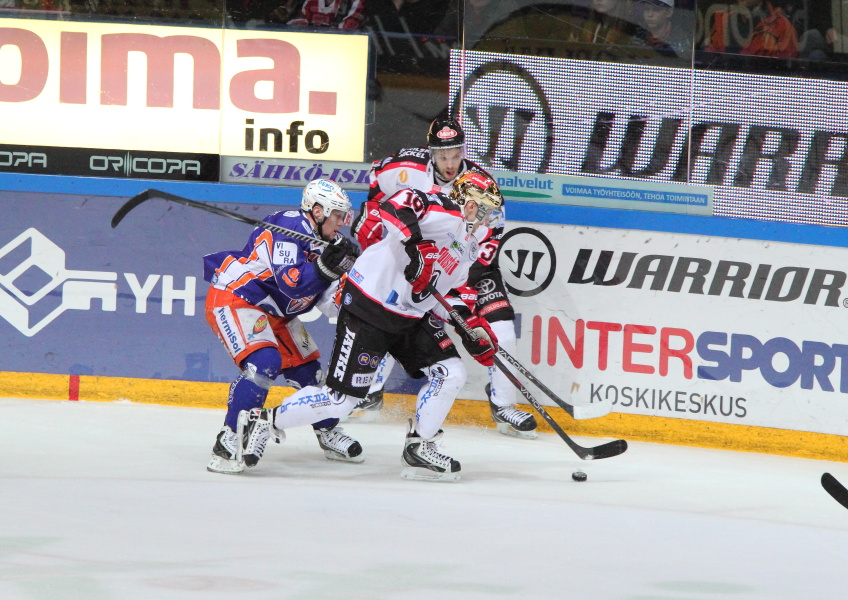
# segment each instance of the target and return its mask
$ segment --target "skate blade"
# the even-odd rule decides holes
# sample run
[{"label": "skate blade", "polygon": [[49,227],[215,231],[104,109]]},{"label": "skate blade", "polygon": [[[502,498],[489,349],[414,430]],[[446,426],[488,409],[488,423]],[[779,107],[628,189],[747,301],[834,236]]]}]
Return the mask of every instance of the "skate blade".
[{"label": "skate blade", "polygon": [[345,455],[329,450],[324,450],[324,454],[327,459],[336,461],[340,462],[355,463],[360,463],[364,462],[365,458],[364,453],[354,457],[348,457]]},{"label": "skate blade", "polygon": [[244,465],[239,463],[237,460],[228,459],[215,455],[214,454],[207,466],[207,471],[215,473],[226,474],[238,474],[244,472]]},{"label": "skate blade", "polygon": [[445,472],[441,473],[429,469],[418,467],[411,467],[407,466],[401,470],[401,477],[408,480],[446,482],[452,482],[460,480],[460,472]]},{"label": "skate blade", "polygon": [[521,439],[535,439],[538,437],[538,433],[534,430],[528,431],[520,431],[513,428],[507,423],[496,423],[496,427],[498,432],[504,435]]},{"label": "skate blade", "polygon": [[359,423],[372,423],[380,421],[381,417],[381,414],[379,410],[356,410],[349,415],[348,419],[353,420]]}]

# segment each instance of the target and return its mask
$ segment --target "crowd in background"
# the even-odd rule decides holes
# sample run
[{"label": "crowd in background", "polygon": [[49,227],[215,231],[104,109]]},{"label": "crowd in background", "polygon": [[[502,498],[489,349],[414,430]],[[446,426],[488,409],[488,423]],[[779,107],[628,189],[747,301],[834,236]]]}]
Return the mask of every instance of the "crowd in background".
[{"label": "crowd in background", "polygon": [[843,34],[842,9],[848,10],[848,0],[613,0],[355,0],[0,0],[0,13],[44,11],[70,15],[92,15],[142,20],[155,19],[174,19],[186,22],[220,23],[235,26],[275,26],[365,30],[385,36],[441,37],[452,47],[493,49],[498,51],[559,55],[563,43],[611,48],[649,48],[663,54],[688,58],[696,51],[815,60],[838,60],[848,52],[848,38]]}]

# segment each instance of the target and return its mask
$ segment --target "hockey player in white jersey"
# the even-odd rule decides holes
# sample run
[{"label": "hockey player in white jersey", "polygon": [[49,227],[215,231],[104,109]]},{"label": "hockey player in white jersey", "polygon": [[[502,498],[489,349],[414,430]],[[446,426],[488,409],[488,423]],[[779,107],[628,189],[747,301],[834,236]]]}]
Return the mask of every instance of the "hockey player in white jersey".
[{"label": "hockey player in white jersey", "polygon": [[[300,210],[278,212],[266,217],[264,221],[315,237],[316,241],[333,241],[328,245],[300,240],[262,228],[255,228],[243,250],[221,252],[204,256],[204,278],[211,284],[206,303],[206,320],[242,373],[230,386],[225,423],[217,436],[207,470],[219,473],[238,473],[255,464],[250,456],[239,459],[236,419],[241,411],[263,406],[268,392],[278,375],[282,374],[288,385],[297,388],[318,384],[322,377],[317,346],[297,316],[312,309],[322,294],[352,266],[359,251],[355,244],[337,232],[351,218],[349,197],[334,181],[319,179],[309,183],[304,188]],[[313,428],[326,458],[355,462],[363,461],[361,445],[343,432],[336,419],[316,419]]]},{"label": "hockey player in white jersey", "polygon": [[[378,211],[386,233],[382,240],[366,249],[348,274],[338,296],[340,303],[335,342],[324,387],[309,386],[293,394],[279,407],[241,412],[238,427],[245,432],[244,453],[258,461],[272,432],[324,419],[345,417],[367,393],[380,359],[390,352],[411,376],[428,378],[418,394],[415,417],[410,420],[402,455],[404,478],[454,481],[459,478],[460,462],[442,453],[436,443],[442,434],[441,427],[467,374],[452,341],[433,312],[445,320],[449,317],[427,289],[430,284],[444,295],[466,282],[469,269],[477,259],[480,243],[502,219],[503,200],[496,183],[483,173],[469,172],[455,181],[449,197],[441,193],[429,194],[416,190],[403,190],[381,203]],[[492,366],[497,340],[485,319],[472,314],[458,298],[453,300],[479,337],[474,340],[461,336],[466,350],[483,365]]]},{"label": "hockey player in white jersey", "polygon": [[[416,189],[426,192],[449,192],[455,179],[465,172],[474,171],[488,175],[484,169],[464,156],[465,135],[459,122],[452,118],[438,118],[431,123],[427,136],[427,147],[404,148],[394,155],[374,163],[371,171],[369,195],[352,227],[352,232],[364,250],[383,236],[382,224],[378,216],[380,202],[404,188]],[[499,344],[510,354],[516,354],[515,314],[499,270],[497,253],[503,232],[503,226],[492,228],[488,237],[482,241],[478,258],[470,271],[468,286],[460,292],[475,313],[487,319],[499,340]],[[534,416],[515,407],[517,396],[516,389],[497,368],[489,367],[490,382],[485,388],[492,416],[499,432],[516,437],[535,438],[537,424]],[[381,363],[369,394],[357,408],[364,414],[373,414],[383,407],[383,388],[394,364],[392,357],[388,355]]]}]

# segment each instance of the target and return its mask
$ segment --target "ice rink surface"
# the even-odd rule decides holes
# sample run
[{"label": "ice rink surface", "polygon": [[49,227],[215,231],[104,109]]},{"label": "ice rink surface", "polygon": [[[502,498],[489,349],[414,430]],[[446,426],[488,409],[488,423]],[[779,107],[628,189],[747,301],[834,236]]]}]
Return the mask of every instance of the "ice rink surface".
[{"label": "ice rink surface", "polygon": [[[66,402],[0,399],[3,424],[0,509],[0,596],[2,600],[333,599],[473,600],[480,599],[659,600],[842,598],[848,588],[848,512],[825,493],[818,481],[825,470],[848,483],[848,464],[634,442],[622,456],[596,462],[579,460],[557,436],[547,433],[532,441],[507,438],[487,428],[447,427],[444,450],[462,462],[462,480],[456,483],[411,482],[399,478],[405,423],[393,418],[376,423],[348,422],[343,426],[363,444],[367,458],[362,465],[326,461],[310,429],[290,430],[285,445],[270,445],[258,467],[241,476],[212,475],[204,469],[224,411],[117,403]],[[570,474],[579,468],[588,473],[588,482],[575,483]],[[580,436],[582,445],[595,445],[605,440]]]}]

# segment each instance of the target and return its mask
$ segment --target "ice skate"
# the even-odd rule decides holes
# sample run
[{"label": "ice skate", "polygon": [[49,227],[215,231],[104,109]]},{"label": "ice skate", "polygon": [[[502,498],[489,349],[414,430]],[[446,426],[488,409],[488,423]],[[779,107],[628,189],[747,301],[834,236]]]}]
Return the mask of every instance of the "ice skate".
[{"label": "ice skate", "polygon": [[269,438],[273,436],[278,444],[286,438],[283,431],[273,427],[273,410],[255,408],[248,411],[241,411],[238,418],[237,437],[240,443],[237,447],[240,461],[246,467],[250,468],[255,466],[262,457]]},{"label": "ice skate", "polygon": [[489,402],[490,410],[498,432],[509,436],[526,439],[535,439],[538,435],[536,431],[537,425],[535,417],[531,414],[511,406],[500,407],[493,403],[491,399],[491,387],[488,383],[485,389]]},{"label": "ice skate", "polygon": [[237,434],[229,428],[231,427],[224,425],[217,436],[212,451],[212,456],[207,466],[207,470],[211,472],[226,474],[234,474],[241,473],[244,469],[244,465],[238,460],[237,453],[238,443]]},{"label": "ice skate", "polygon": [[363,449],[360,443],[344,433],[343,428],[337,426],[329,429],[314,429],[320,447],[324,450],[325,457],[332,460],[347,462],[360,463],[364,461]]},{"label": "ice skate", "polygon": [[460,463],[456,460],[439,452],[439,448],[436,442],[444,432],[440,431],[432,440],[425,440],[416,433],[414,427],[414,421],[410,418],[409,427],[402,455],[402,464],[405,466],[401,473],[401,477],[405,479],[431,481],[456,481],[460,479]]},{"label": "ice skate", "polygon": [[360,422],[375,422],[379,419],[384,403],[383,390],[379,390],[369,394],[357,404],[350,416]]}]

